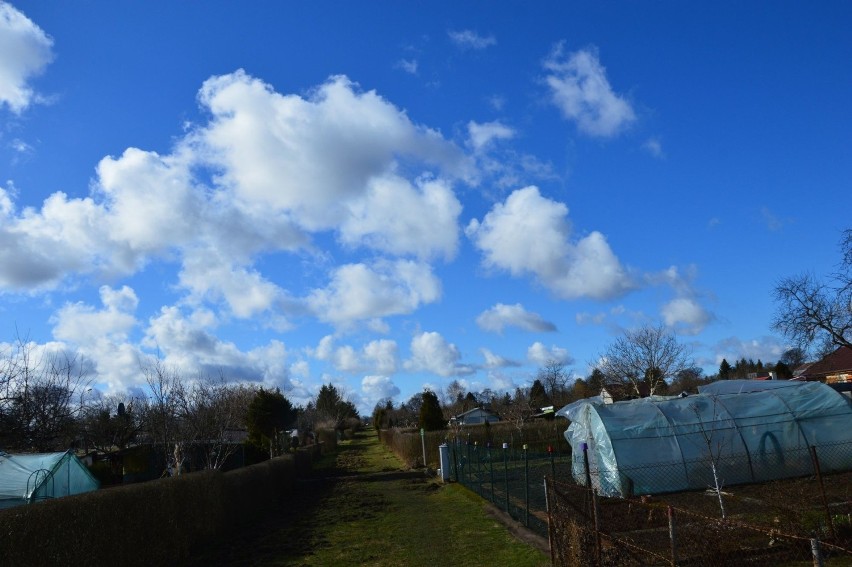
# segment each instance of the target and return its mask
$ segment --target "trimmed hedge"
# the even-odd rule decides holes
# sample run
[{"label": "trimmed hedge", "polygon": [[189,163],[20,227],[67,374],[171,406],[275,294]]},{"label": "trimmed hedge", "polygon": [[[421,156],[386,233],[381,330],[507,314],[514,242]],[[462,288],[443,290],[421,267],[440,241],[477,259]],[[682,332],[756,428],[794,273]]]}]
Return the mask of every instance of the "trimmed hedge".
[{"label": "trimmed hedge", "polygon": [[66,566],[108,564],[127,566],[173,565],[188,560],[193,549],[226,535],[234,529],[245,525],[281,505],[294,487],[297,477],[309,475],[312,461],[319,451],[319,446],[230,472],[205,471],[45,501],[0,511],[0,565],[61,565]]},{"label": "trimmed hedge", "polygon": [[[546,421],[534,421],[526,424],[522,433],[510,422],[493,423],[488,425],[477,425],[467,426],[457,433],[450,430],[424,432],[424,439],[426,451],[427,465],[436,469],[439,465],[439,445],[459,437],[466,442],[477,443],[484,447],[489,441],[498,446],[505,442],[519,449],[525,442],[533,452],[546,452],[549,445],[558,454],[570,454],[570,446],[564,438],[564,431],[567,427],[567,421],[562,419]],[[378,434],[379,440],[409,467],[415,468],[424,466],[423,459],[423,449],[419,429],[407,429],[393,428],[380,430]]]}]

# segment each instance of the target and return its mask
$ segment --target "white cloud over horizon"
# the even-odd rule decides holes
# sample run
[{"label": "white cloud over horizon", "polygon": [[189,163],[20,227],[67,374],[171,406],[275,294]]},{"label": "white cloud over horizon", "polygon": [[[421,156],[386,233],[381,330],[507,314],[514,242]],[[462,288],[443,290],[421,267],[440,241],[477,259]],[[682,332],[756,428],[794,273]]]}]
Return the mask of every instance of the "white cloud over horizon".
[{"label": "white cloud over horizon", "polygon": [[543,366],[552,361],[566,365],[574,364],[574,360],[567,349],[553,345],[549,348],[540,342],[534,342],[527,350],[527,358],[532,362],[539,366]]},{"label": "white cloud over horizon", "polygon": [[361,382],[361,387],[364,397],[371,401],[373,405],[379,401],[386,398],[393,398],[399,395],[400,390],[388,376],[374,375],[368,375],[363,378]]},{"label": "white cloud over horizon", "polygon": [[712,348],[715,354],[714,363],[718,365],[724,358],[732,365],[742,358],[750,359],[756,362],[760,360],[764,363],[777,362],[791,346],[777,337],[765,336],[758,339],[743,339],[736,337],[728,337],[715,344]]},{"label": "white cloud over horizon", "polygon": [[350,345],[335,346],[335,336],[327,335],[320,340],[316,348],[309,350],[309,354],[320,360],[331,362],[336,370],[343,372],[354,373],[368,372],[379,375],[390,376],[396,373],[399,364],[398,357],[398,347],[396,341],[385,339],[373,340],[366,344],[358,351]]},{"label": "white cloud over horizon", "polygon": [[[632,37],[611,35],[599,47],[578,42],[580,21],[541,23],[543,8],[530,5],[520,12],[496,5],[492,30],[467,29],[449,7],[435,7],[435,17],[416,18],[406,6],[389,7],[394,25],[367,37],[359,26],[329,37],[285,17],[291,12],[277,3],[241,37],[220,33],[245,6],[166,4],[161,12],[102,9],[109,3],[95,0],[92,14],[61,3],[49,8],[30,2],[22,10],[0,0],[0,256],[0,311],[12,334],[26,328],[28,345],[40,354],[73,355],[95,387],[105,392],[144,391],[143,366],[157,361],[191,379],[205,376],[281,389],[296,404],[306,404],[325,382],[345,386],[362,412],[384,397],[408,398],[428,384],[440,389],[455,378],[476,391],[514,389],[550,360],[573,365],[633,325],[662,324],[695,347],[706,370],[721,356],[775,358],[784,341],[758,336],[767,316],[765,281],[731,282],[718,266],[772,273],[797,261],[816,270],[829,264],[825,233],[845,223],[841,210],[812,211],[785,200],[807,179],[842,197],[836,159],[818,163],[800,152],[780,173],[763,167],[788,150],[746,112],[733,116],[709,104],[696,113],[697,95],[713,101],[741,61],[732,56],[699,94],[674,60],[661,62]],[[804,123],[827,128],[824,140],[811,136],[815,155],[831,155],[820,142],[839,139],[830,112],[779,101],[792,137]],[[742,201],[724,211],[725,225],[745,230],[703,230],[709,198],[735,195]],[[708,164],[700,147],[723,147],[733,139],[751,149]],[[150,43],[140,52],[129,30],[151,29]],[[767,94],[750,83],[737,92],[759,103]],[[843,100],[842,85],[825,85],[826,100]],[[786,56],[772,74],[781,78],[791,62]],[[598,26],[607,20],[589,7],[583,9]],[[815,71],[827,58],[804,57]],[[806,234],[788,229],[792,224],[815,227]],[[300,7],[305,15],[319,15],[313,4]],[[341,4],[347,22],[358,10]],[[822,43],[797,47],[817,54]],[[700,130],[703,144],[686,143]],[[543,32],[530,42],[531,24]],[[683,208],[686,193],[697,206]]]}]

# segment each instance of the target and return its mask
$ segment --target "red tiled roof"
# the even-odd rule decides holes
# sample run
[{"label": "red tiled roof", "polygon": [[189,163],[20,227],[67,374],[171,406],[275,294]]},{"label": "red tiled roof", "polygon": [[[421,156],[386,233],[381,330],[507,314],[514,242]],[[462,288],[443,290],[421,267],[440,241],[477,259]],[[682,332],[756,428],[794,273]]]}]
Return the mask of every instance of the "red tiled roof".
[{"label": "red tiled roof", "polygon": [[804,373],[809,377],[818,377],[842,371],[852,371],[852,348],[841,346],[835,351],[809,367]]}]

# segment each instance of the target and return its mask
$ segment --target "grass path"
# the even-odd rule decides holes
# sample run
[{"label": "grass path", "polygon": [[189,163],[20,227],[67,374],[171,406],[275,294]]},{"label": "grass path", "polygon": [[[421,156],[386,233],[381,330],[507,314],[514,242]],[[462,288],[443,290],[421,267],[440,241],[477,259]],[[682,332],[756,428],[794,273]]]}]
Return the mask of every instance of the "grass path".
[{"label": "grass path", "polygon": [[422,471],[405,471],[398,460],[378,442],[375,431],[369,430],[358,434],[354,440],[340,443],[337,453],[319,462],[313,480],[301,482],[288,507],[217,549],[211,549],[195,559],[197,565],[357,566],[397,566],[475,565],[526,567],[549,565],[549,558],[537,549],[520,541],[486,511],[486,505],[474,494],[455,484],[446,485],[426,477]]}]

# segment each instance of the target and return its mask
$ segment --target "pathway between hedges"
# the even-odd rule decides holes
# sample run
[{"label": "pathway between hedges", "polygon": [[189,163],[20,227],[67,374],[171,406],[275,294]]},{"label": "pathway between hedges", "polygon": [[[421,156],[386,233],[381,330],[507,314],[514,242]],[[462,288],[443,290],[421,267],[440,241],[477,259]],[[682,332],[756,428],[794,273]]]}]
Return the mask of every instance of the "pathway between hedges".
[{"label": "pathway between hedges", "polygon": [[219,546],[197,553],[190,566],[212,565],[351,566],[359,565],[390,566],[482,565],[519,567],[549,565],[549,558],[541,549],[542,542],[521,532],[511,533],[490,508],[474,494],[455,484],[446,485],[427,477],[422,470],[405,470],[397,459],[378,442],[375,432],[370,430],[358,434],[355,439],[341,443],[335,455],[322,459],[311,480],[301,481],[291,499],[277,513],[224,541]]}]

